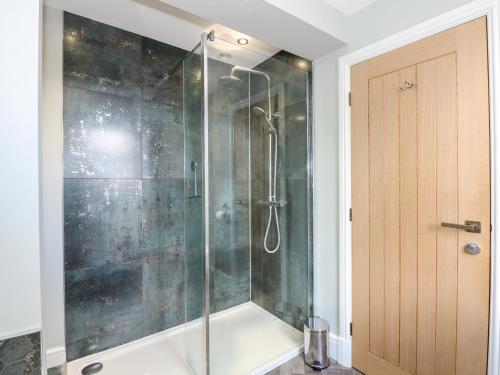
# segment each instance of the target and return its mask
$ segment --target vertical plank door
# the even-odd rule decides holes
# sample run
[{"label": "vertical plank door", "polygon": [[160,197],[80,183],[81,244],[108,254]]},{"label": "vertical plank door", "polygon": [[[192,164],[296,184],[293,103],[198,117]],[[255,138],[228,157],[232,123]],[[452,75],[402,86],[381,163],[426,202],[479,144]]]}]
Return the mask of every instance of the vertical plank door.
[{"label": "vertical plank door", "polygon": [[[353,366],[368,375],[453,375],[486,374],[487,360],[489,304],[490,222],[490,159],[486,18],[480,18],[352,67],[351,76],[352,209],[353,309]],[[465,225],[467,221],[481,222],[481,232],[473,231],[473,227],[449,227],[441,224]],[[470,245],[480,246],[480,253],[474,254]]]}]

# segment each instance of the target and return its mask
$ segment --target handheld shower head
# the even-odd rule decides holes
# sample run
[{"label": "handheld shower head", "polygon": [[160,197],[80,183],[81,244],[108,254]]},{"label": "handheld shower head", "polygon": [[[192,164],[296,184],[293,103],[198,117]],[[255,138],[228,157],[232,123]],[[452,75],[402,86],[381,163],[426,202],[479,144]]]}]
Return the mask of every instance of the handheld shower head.
[{"label": "handheld shower head", "polygon": [[262,115],[267,115],[267,113],[262,108],[255,106],[252,109],[252,113],[257,116]]},{"label": "handheld shower head", "polygon": [[269,133],[273,133],[275,134],[277,133],[277,129],[276,128],[271,122],[270,118],[268,118],[267,112],[261,108],[256,106],[255,105],[252,109],[252,113],[256,116],[260,116],[263,115],[266,121],[267,125],[267,130]]},{"label": "handheld shower head", "polygon": [[230,89],[240,88],[243,84],[242,80],[238,78],[233,75],[228,75],[230,76],[224,76],[220,77],[219,81],[225,88]]}]

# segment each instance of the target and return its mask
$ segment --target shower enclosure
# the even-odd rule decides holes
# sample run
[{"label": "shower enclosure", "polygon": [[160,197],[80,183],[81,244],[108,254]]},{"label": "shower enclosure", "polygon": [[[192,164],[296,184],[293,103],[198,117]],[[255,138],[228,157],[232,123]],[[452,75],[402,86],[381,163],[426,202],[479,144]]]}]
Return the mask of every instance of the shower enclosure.
[{"label": "shower enclosure", "polygon": [[178,47],[70,13],[64,13],[63,71],[64,197],[64,340],[69,375],[80,375],[85,367],[101,362],[107,374],[232,375],[263,374],[301,351],[303,322],[312,312],[311,158],[310,83],[310,62],[283,51],[265,56],[206,33],[191,53]]},{"label": "shower enclosure", "polygon": [[213,33],[202,35],[201,41],[168,76],[181,80],[183,89],[185,212],[185,316],[186,361],[194,374],[231,374],[256,372],[265,363],[300,346],[303,320],[312,312],[312,299],[311,124],[309,116],[310,71],[276,59],[262,56],[250,50],[223,40]]}]

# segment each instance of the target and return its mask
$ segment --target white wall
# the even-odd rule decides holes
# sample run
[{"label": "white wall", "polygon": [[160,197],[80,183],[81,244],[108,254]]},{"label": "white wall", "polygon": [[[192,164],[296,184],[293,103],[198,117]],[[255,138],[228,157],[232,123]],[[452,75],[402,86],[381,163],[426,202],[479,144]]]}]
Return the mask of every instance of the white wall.
[{"label": "white wall", "polygon": [[378,0],[366,8],[350,17],[351,43],[336,51],[314,61],[314,85],[313,90],[315,129],[315,244],[315,291],[316,314],[328,320],[334,335],[339,333],[338,251],[339,247],[338,219],[340,214],[348,215],[348,212],[338,213],[338,188],[338,58],[348,53],[453,9],[470,2],[472,0]]},{"label": "white wall", "polygon": [[41,142],[41,233],[42,297],[42,312],[43,334],[45,349],[47,353],[47,367],[52,367],[65,362],[64,299],[63,212],[63,66],[63,12],[54,8],[44,7],[43,21],[43,77],[42,81],[43,91],[43,106]]},{"label": "white wall", "polygon": [[40,290],[39,217],[39,196],[38,145],[40,58],[40,5],[39,0],[8,1],[8,6],[3,6],[0,15],[0,46],[1,50],[0,65],[0,205],[1,212],[0,233],[0,339],[39,330],[41,325]]}]

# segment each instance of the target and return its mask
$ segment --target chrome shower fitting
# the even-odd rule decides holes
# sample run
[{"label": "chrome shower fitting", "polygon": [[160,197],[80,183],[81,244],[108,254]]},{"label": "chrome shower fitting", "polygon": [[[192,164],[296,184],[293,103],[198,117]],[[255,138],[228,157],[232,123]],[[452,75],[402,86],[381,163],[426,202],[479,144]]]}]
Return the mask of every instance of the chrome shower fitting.
[{"label": "chrome shower fitting", "polygon": [[[276,127],[272,123],[273,114],[269,116],[270,110],[267,114],[261,107],[253,107],[252,112],[257,115],[263,115],[268,125],[266,132],[269,138],[268,155],[268,202],[259,201],[260,205],[268,206],[269,214],[264,239],[264,248],[267,253],[272,254],[278,250],[281,242],[280,227],[278,215],[278,207],[283,207],[287,203],[281,200],[277,200],[276,196],[277,176],[278,146],[277,142],[278,138],[278,132]],[[270,249],[268,246],[268,240],[273,220],[273,215],[276,225],[277,242],[274,248]]]},{"label": "chrome shower fitting", "polygon": [[[236,77],[236,72],[244,72],[261,76],[265,78],[267,82],[267,111],[259,107],[252,107],[252,113],[258,116],[263,115],[267,124],[266,131],[269,140],[268,153],[268,206],[269,214],[263,243],[265,251],[270,254],[277,252],[280,246],[281,242],[280,225],[278,215],[278,207],[282,207],[284,203],[276,199],[277,173],[278,149],[278,129],[272,124],[273,118],[279,118],[279,112],[272,113],[271,102],[271,81],[269,75],[260,71],[239,66],[234,66],[231,70],[229,75],[220,77],[221,82],[227,89],[233,89],[241,87],[243,83],[240,78]],[[277,241],[273,248],[268,247],[268,241],[272,223],[274,219],[276,229]]]}]

